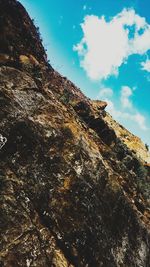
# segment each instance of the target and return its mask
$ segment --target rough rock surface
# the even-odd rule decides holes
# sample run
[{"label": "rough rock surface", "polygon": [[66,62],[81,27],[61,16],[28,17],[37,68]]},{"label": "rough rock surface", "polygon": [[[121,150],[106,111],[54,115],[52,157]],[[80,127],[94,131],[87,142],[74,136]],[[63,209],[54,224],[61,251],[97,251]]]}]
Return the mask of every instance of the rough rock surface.
[{"label": "rough rock surface", "polygon": [[128,148],[132,150],[143,163],[148,164],[150,164],[150,153],[147,146],[143,143],[139,137],[135,136],[126,129],[119,124],[114,120],[113,119],[110,115],[111,114],[106,113],[106,115],[104,118],[104,119],[109,125],[111,127],[114,129],[117,136],[119,138],[126,144]]},{"label": "rough rock surface", "polygon": [[104,109],[106,103],[94,102],[85,97],[79,89],[64,77],[60,76],[47,62],[46,55],[39,38],[39,34],[25,10],[16,0],[0,0],[0,22],[2,27],[0,45],[0,134],[7,138],[7,142],[0,150],[0,163],[1,237],[0,267],[36,267],[101,267],[150,267],[150,201],[149,197],[150,189],[149,185],[150,177],[149,165],[144,165],[134,152],[130,150],[106,119],[107,114]]}]

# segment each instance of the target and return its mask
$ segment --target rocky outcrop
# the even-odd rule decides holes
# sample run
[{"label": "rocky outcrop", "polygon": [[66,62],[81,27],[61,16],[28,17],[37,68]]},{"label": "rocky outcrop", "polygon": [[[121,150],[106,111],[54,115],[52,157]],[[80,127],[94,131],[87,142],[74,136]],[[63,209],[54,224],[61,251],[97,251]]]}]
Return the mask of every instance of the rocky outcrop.
[{"label": "rocky outcrop", "polygon": [[129,149],[133,151],[136,155],[145,165],[150,164],[150,153],[147,145],[143,143],[139,137],[135,136],[126,129],[121,125],[116,122],[110,115],[111,114],[106,113],[106,115],[104,118],[105,122],[107,122],[110,128],[111,126],[115,131],[116,134],[118,138],[122,140],[122,141]]},{"label": "rocky outcrop", "polygon": [[76,86],[58,73],[47,63],[46,56],[35,27],[23,7],[16,0],[0,0],[0,9],[2,21],[2,41],[0,63],[0,135],[7,141],[0,150],[1,208],[1,253],[0,265],[4,267],[38,266],[73,267],[97,267],[102,266],[107,267],[131,267],[135,266],[148,267],[150,260],[150,206],[149,169],[125,143],[110,123],[106,120],[107,114],[104,109],[107,103],[99,102],[94,102],[84,96]]}]

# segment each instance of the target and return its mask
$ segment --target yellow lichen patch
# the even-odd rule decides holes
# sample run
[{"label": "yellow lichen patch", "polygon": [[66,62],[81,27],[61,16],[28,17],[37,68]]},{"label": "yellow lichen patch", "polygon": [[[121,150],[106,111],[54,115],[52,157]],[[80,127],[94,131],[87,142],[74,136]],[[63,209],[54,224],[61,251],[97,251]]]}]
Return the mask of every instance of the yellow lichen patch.
[{"label": "yellow lichen patch", "polygon": [[20,63],[23,64],[30,64],[30,60],[28,56],[24,55],[20,55],[19,58]]},{"label": "yellow lichen patch", "polygon": [[57,267],[73,267],[73,265],[69,264],[62,252],[59,250],[55,250],[53,258],[53,265]]},{"label": "yellow lichen patch", "polygon": [[20,63],[24,65],[32,65],[36,66],[40,64],[39,63],[36,58],[32,55],[26,56],[28,55],[20,55],[19,58]]},{"label": "yellow lichen patch", "polygon": [[68,178],[64,180],[64,189],[67,190],[70,188],[70,178],[69,180]]},{"label": "yellow lichen patch", "polygon": [[141,140],[139,137],[135,136],[129,132],[129,131],[114,120],[113,120],[111,116],[107,113],[105,117],[104,116],[104,120],[108,123],[109,127],[112,127],[114,130],[117,136],[129,149],[134,151],[135,152],[137,157],[144,162],[150,163],[150,154],[145,145]]},{"label": "yellow lichen patch", "polygon": [[65,127],[67,127],[72,131],[73,135],[77,138],[79,137],[79,130],[77,124],[73,122],[67,122],[69,123],[65,123]]},{"label": "yellow lichen patch", "polygon": [[66,177],[64,180],[63,186],[60,188],[59,189],[60,194],[61,193],[69,190],[71,186],[72,182],[71,178],[70,177]]},{"label": "yellow lichen patch", "polygon": [[134,151],[135,151],[135,152],[140,159],[148,163],[150,163],[150,154],[148,150],[147,150],[145,146],[140,139],[141,138],[136,137],[134,138],[123,140],[125,144],[126,144],[128,148]]}]

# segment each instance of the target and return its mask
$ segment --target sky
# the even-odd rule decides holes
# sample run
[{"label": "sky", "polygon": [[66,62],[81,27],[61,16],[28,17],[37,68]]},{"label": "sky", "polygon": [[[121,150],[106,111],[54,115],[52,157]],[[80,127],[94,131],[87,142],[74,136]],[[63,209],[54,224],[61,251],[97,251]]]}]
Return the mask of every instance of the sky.
[{"label": "sky", "polygon": [[150,145],[150,25],[149,0],[58,0],[20,0],[37,26],[40,28],[40,32],[43,40],[43,44],[47,52],[50,63],[56,70],[76,84],[83,92],[87,96],[92,99],[102,100],[106,100],[108,104],[106,109],[113,117],[113,118],[124,126],[134,134],[140,137],[144,143]]}]

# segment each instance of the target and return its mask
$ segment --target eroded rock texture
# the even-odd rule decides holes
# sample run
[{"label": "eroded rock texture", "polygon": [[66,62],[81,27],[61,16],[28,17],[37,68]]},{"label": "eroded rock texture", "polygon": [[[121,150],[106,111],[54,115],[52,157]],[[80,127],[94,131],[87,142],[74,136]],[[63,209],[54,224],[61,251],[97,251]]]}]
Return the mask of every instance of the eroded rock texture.
[{"label": "eroded rock texture", "polygon": [[150,191],[149,184],[149,164],[137,158],[134,147],[130,150],[116,131],[116,121],[115,130],[108,119],[109,115],[105,112],[106,102],[88,100],[75,85],[60,75],[47,63],[46,56],[35,27],[23,7],[16,0],[0,0],[0,19],[2,31],[0,43],[1,47],[0,56],[0,134],[7,138],[7,142],[0,151],[0,184],[1,212],[0,216],[1,226],[1,254],[0,266],[4,267],[51,267],[120,267],[150,267],[150,235],[149,231],[150,215],[149,211],[150,203],[149,195]]}]

